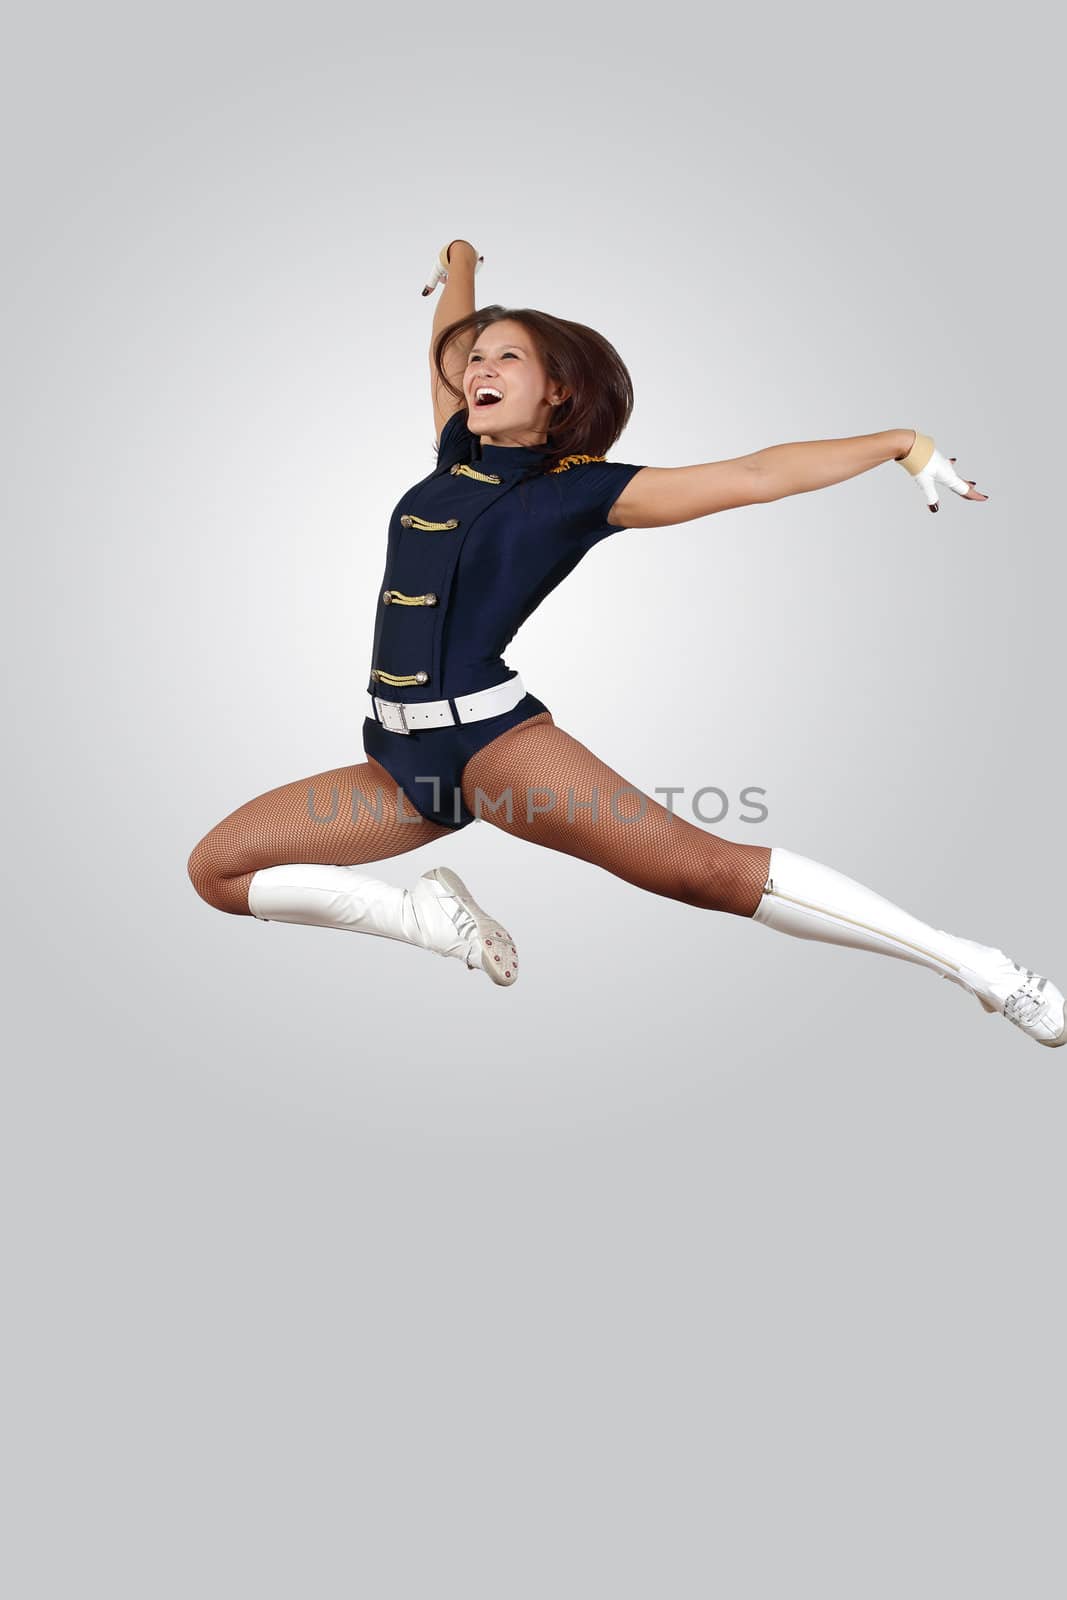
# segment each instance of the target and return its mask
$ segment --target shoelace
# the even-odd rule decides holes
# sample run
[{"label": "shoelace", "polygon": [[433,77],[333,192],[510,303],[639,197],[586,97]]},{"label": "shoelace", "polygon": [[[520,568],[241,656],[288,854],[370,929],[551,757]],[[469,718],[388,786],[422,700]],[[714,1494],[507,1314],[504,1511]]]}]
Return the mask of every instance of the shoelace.
[{"label": "shoelace", "polygon": [[439,886],[434,892],[438,903],[455,928],[460,938],[466,942],[468,946],[466,961],[467,965],[477,964],[481,957],[481,944],[477,929],[475,918],[455,895],[443,891]]},{"label": "shoelace", "polygon": [[1047,1012],[1049,1001],[1040,997],[1047,981],[1044,977],[1038,979],[1036,974],[1028,969],[1026,978],[1022,986],[1005,1001],[1004,1015],[1009,1020],[1022,1026],[1028,1026],[1039,1020]]},{"label": "shoelace", "polygon": [[[425,892],[434,905],[438,907],[452,924],[461,938],[469,942],[477,932],[475,920],[455,895],[450,894],[438,884],[432,888],[428,882]],[[431,937],[419,914],[419,905],[418,894],[409,890],[411,908],[420,932],[424,937]],[[449,909],[450,902],[454,909]]]},{"label": "shoelace", "polygon": [[448,911],[446,906],[446,913],[462,938],[470,939],[477,934],[477,925],[473,916],[457,897],[447,894],[444,899],[453,901],[454,910]]}]

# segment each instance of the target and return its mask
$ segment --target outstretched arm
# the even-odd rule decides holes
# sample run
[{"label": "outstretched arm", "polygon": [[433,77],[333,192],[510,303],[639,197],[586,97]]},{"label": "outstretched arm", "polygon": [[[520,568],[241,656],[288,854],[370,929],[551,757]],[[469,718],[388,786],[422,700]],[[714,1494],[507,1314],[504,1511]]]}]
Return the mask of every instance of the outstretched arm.
[{"label": "outstretched arm", "polygon": [[805,492],[843,481],[890,459],[898,461],[916,480],[931,511],[937,511],[939,486],[949,488],[962,498],[981,502],[989,497],[977,490],[973,480],[962,479],[955,468],[956,457],[946,460],[936,448],[933,439],[911,428],[841,439],[784,444],[757,452],[754,459],[765,485],[765,501]]},{"label": "outstretched arm", "polygon": [[[914,429],[895,429],[867,435],[827,440],[793,442],[766,448],[738,458],[677,468],[647,467],[633,477],[610,512],[610,521],[617,526],[638,528],[668,526],[744,505],[765,503],[839,483],[892,459],[904,462],[918,437]],[[976,491],[972,483],[964,494],[963,483],[954,473],[947,480],[967,499],[984,500],[988,497]]]},{"label": "outstretched arm", "polygon": [[762,502],[826,487],[851,478],[890,460],[904,458],[915,441],[915,429],[894,429],[866,435],[826,440],[795,442],[768,447],[755,453],[752,460],[763,484]]}]

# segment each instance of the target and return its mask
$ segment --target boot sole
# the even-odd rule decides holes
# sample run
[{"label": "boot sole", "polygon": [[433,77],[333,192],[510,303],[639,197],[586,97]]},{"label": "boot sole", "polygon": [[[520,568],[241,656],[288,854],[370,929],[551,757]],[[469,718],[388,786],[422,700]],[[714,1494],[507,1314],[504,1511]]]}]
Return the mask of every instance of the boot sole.
[{"label": "boot sole", "polygon": [[449,868],[439,867],[433,870],[432,876],[460,901],[475,921],[482,946],[482,966],[495,984],[510,987],[518,978],[518,963],[516,949],[510,934],[476,902],[462,879]]}]

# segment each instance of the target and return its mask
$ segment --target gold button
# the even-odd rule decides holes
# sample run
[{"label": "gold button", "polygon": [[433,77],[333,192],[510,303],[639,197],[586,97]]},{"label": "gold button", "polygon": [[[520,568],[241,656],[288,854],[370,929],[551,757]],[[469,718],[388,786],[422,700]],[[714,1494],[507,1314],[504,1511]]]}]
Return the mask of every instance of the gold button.
[{"label": "gold button", "polygon": [[401,516],[400,521],[402,527],[410,527],[412,520],[410,515],[405,514]]},{"label": "gold button", "polygon": [[430,593],[424,596],[425,605],[431,606],[436,605],[438,601],[437,595],[433,593]]},{"label": "gold button", "polygon": [[445,525],[447,528],[451,529],[459,526],[459,520],[454,518],[448,520]]},{"label": "gold button", "polygon": [[387,589],[382,592],[382,602],[386,604],[391,604],[391,591]]},{"label": "gold button", "polygon": [[424,684],[428,681],[429,675],[426,671],[420,671],[415,674],[416,680],[419,684]]}]

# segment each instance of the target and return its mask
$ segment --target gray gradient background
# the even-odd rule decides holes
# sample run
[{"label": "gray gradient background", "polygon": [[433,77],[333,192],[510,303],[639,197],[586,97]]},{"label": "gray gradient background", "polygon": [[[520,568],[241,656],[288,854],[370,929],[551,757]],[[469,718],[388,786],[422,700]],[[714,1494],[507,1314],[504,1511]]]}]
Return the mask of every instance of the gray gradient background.
[{"label": "gray gradient background", "polygon": [[[498,1597],[1063,1595],[1065,1063],[926,971],[674,904],[481,824],[381,868],[396,883],[443,859],[513,928],[526,959],[514,991],[398,944],[222,916],[198,900],[184,873],[192,844],[235,805],[277,784],[355,759],[387,515],[399,491],[433,466],[423,275],[442,241],[466,235],[486,252],[477,295],[590,321],[618,345],[638,396],[614,459],[675,466],[782,442],[918,425],[992,498],[928,513],[914,484],[891,464],[823,492],[604,542],[518,635],[508,658],[563,725],[639,786],[718,784],[734,801],[718,832],[814,855],[933,921],[1064,981],[1061,462],[1060,64],[1041,49],[1034,7],[768,13],[407,7],[365,26],[345,8],[63,6],[22,13],[4,65],[7,739],[5,1184],[6,1592],[16,1597]],[[735,798],[746,783],[767,789],[768,820],[746,825]]]}]

